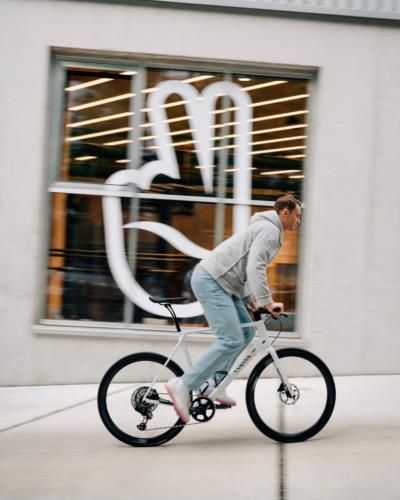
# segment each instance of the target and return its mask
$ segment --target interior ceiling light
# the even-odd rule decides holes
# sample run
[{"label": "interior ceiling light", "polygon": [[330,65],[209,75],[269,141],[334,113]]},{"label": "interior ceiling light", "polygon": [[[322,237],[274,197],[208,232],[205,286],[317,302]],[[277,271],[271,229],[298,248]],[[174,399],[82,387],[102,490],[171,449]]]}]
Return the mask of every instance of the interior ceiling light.
[{"label": "interior ceiling light", "polygon": [[134,115],[134,112],[123,112],[125,113],[120,113],[106,116],[98,118],[91,119],[78,122],[74,122],[67,125],[67,127],[72,128],[94,123],[103,122],[105,121],[117,119]]},{"label": "interior ceiling light", "polygon": [[[309,96],[309,94],[299,94],[297,95],[275,99],[253,103],[252,103],[248,106],[252,107],[256,107],[265,106],[277,103],[301,99],[305,98]],[[216,114],[218,114],[230,111],[235,111],[239,109],[239,107],[230,107],[222,110],[216,110],[211,113]]]},{"label": "interior ceiling light", "polygon": [[109,146],[120,145],[125,144],[132,143],[132,140],[131,140],[125,139],[127,140],[122,140],[109,142],[101,144],[104,146]]},{"label": "interior ceiling light", "polygon": [[294,147],[279,148],[263,150],[256,151],[252,151],[251,154],[256,155],[254,154],[259,154],[276,152],[294,150],[301,150],[306,149],[306,146],[292,146]]},{"label": "interior ceiling light", "polygon": [[249,106],[254,107],[256,107],[269,105],[281,102],[285,102],[288,101],[301,99],[309,97],[309,94],[300,94],[296,95],[287,97],[269,100],[253,103]]},{"label": "interior ceiling light", "polygon": [[239,124],[239,122],[231,121],[233,122],[228,122],[220,124],[214,125],[213,125],[209,128],[219,128],[237,125]]},{"label": "interior ceiling light", "polygon": [[254,135],[268,133],[280,131],[291,130],[291,129],[304,128],[308,127],[308,125],[306,124],[300,124],[296,125],[292,125],[279,127],[261,130],[257,130],[249,133],[252,135]]},{"label": "interior ceiling light", "polygon": [[195,166],[194,168],[199,169],[214,168],[215,168],[215,165],[210,165],[206,166],[208,165],[202,166],[204,165],[197,165],[199,166]]},{"label": "interior ceiling light", "polygon": [[251,145],[255,145],[266,144],[270,143],[283,142],[295,140],[301,140],[307,138],[307,136],[303,135],[301,136],[297,136],[281,138],[273,139],[262,141],[256,141],[251,143]]},{"label": "interior ceiling light", "polygon": [[303,175],[292,175],[294,176],[289,176],[289,179],[300,179],[306,177]]},{"label": "interior ceiling light", "polygon": [[172,146],[178,146],[190,144],[196,144],[197,142],[198,141],[190,140],[186,140],[188,141],[183,141],[169,144]]},{"label": "interior ceiling light", "polygon": [[239,77],[238,80],[239,81],[245,82],[250,81],[251,81],[251,78],[247,77]]},{"label": "interior ceiling light", "polygon": [[165,123],[175,123],[181,121],[185,121],[194,117],[190,116],[182,116],[180,117],[164,120],[162,121]]},{"label": "interior ceiling light", "polygon": [[177,102],[163,104],[161,107],[166,108],[168,108],[183,105],[188,103],[188,101],[184,100],[180,100],[182,101],[175,101]]},{"label": "interior ceiling light", "polygon": [[122,128],[110,130],[94,133],[86,134],[78,136],[70,137],[66,138],[66,142],[71,142],[80,140],[85,139],[97,137],[114,134],[125,132],[133,130],[133,128],[131,127],[124,127]]},{"label": "interior ceiling light", "polygon": [[228,139],[238,137],[238,134],[230,134],[228,135],[222,136],[218,136],[212,137],[212,140],[217,140]]},{"label": "interior ceiling light", "polygon": [[239,110],[239,107],[229,107],[231,108],[227,108],[220,110],[216,110],[212,111],[212,114],[220,114],[226,112]]},{"label": "interior ceiling light", "polygon": [[261,121],[274,119],[283,117],[294,116],[305,114],[306,114],[310,111],[307,110],[299,110],[297,111],[289,112],[272,115],[265,116],[261,117],[253,118],[249,121],[253,122],[257,122]]},{"label": "interior ceiling light", "polygon": [[297,154],[299,155],[294,155],[282,156],[282,158],[293,159],[304,158],[307,156],[303,154]]},{"label": "interior ceiling light", "polygon": [[247,87],[243,87],[242,90],[244,91],[248,91],[263,88],[278,85],[288,83],[288,81],[284,80],[277,80],[275,81],[269,82],[253,85]]},{"label": "interior ceiling light", "polygon": [[135,75],[138,73],[135,71],[123,71],[125,72],[121,72],[120,75]]},{"label": "interior ceiling light", "polygon": [[260,176],[261,175],[271,175],[271,176],[275,175],[279,175],[293,173],[297,173],[302,171],[300,170],[293,170],[288,169],[290,170],[281,170],[265,172],[261,172]]},{"label": "interior ceiling light", "polygon": [[158,136],[154,135],[151,135],[147,136],[142,136],[138,139],[142,141],[148,140],[152,140],[158,138]]},{"label": "interior ceiling light", "polygon": [[92,101],[92,102],[80,105],[74,106],[67,109],[71,111],[76,111],[93,107],[100,106],[100,105],[120,100],[128,99],[129,98],[135,96],[135,94],[133,93],[126,93],[128,94],[124,94],[96,101]]},{"label": "interior ceiling light", "polygon": [[235,144],[231,144],[233,145],[219,146],[209,148],[209,150],[214,151],[222,150],[227,149],[233,149],[239,147]]},{"label": "interior ceiling light", "polygon": [[122,164],[129,163],[132,161],[129,159],[119,159],[121,160],[116,160],[116,163],[120,163]]},{"label": "interior ceiling light", "polygon": [[200,75],[202,76],[193,77],[183,80],[184,83],[191,83],[208,79],[212,78],[216,78],[216,76],[214,75]]},{"label": "interior ceiling light", "polygon": [[[241,170],[238,168],[227,168],[229,169],[224,169],[224,172],[235,172]],[[246,170],[256,170],[256,167],[247,167]]]},{"label": "interior ceiling light", "polygon": [[194,132],[194,129],[183,129],[185,130],[181,130],[172,132],[169,132],[165,135],[172,136],[187,134]]},{"label": "interior ceiling light", "polygon": [[97,156],[83,156],[79,157],[76,157],[75,160],[78,161],[84,161],[88,160],[97,159]]},{"label": "interior ceiling light", "polygon": [[101,78],[93,80],[92,80],[88,82],[71,86],[65,88],[64,90],[70,92],[89,87],[97,85],[108,82],[114,80],[113,78]]}]

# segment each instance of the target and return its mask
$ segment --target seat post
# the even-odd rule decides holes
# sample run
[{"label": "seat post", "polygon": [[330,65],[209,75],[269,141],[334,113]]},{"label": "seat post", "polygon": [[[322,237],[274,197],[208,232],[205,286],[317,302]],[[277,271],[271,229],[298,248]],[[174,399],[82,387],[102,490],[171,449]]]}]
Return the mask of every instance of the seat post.
[{"label": "seat post", "polygon": [[163,304],[170,313],[172,317],[177,330],[177,332],[181,332],[180,324],[179,323],[176,315],[171,304],[169,303],[165,303]]}]

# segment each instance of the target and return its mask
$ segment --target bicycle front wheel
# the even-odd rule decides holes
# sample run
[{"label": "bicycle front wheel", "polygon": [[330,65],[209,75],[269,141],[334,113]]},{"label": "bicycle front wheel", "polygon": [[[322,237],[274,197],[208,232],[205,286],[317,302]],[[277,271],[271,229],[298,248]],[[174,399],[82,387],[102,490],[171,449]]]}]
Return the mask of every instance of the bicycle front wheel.
[{"label": "bicycle front wheel", "polygon": [[271,355],[266,356],[254,368],[249,378],[246,390],[246,401],[249,414],[254,423],[261,432],[274,440],[287,443],[307,440],[319,432],[327,423],[331,416],[335,405],[336,393],[334,380],[328,368],[320,358],[307,351],[295,348],[285,348],[277,351],[281,366],[290,383],[291,393],[284,386],[278,373]]},{"label": "bicycle front wheel", "polygon": [[123,358],[110,367],[101,381],[98,392],[98,410],[103,423],[113,436],[128,445],[144,447],[161,445],[176,436],[184,427],[183,422],[178,418],[164,386],[165,382],[171,378],[181,376],[184,372],[176,363],[171,360],[167,363],[167,358],[161,355],[153,353],[137,353]]}]

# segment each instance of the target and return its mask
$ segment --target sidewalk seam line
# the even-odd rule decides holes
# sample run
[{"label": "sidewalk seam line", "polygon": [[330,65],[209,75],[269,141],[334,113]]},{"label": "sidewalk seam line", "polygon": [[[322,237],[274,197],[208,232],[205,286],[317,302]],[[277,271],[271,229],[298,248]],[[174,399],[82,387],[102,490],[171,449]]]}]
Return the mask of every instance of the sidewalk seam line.
[{"label": "sidewalk seam line", "polygon": [[82,405],[87,404],[91,402],[96,401],[97,397],[95,397],[69,406],[59,409],[53,411],[30,419],[4,428],[0,429],[0,433],[8,431],[28,424],[38,421],[67,410],[75,408]]}]

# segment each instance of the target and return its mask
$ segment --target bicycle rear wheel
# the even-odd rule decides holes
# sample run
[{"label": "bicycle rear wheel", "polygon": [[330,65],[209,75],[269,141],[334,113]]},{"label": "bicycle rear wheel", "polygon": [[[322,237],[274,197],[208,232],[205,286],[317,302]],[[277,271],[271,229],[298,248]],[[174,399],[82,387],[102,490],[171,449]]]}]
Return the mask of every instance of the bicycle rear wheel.
[{"label": "bicycle rear wheel", "polygon": [[[160,445],[172,439],[183,429],[184,424],[177,416],[170,399],[164,387],[165,382],[171,378],[181,376],[184,372],[174,361],[170,361],[166,365],[167,357],[154,353],[137,353],[123,358],[110,367],[101,381],[98,392],[98,408],[100,416],[104,424],[114,437],[129,445],[143,447]],[[152,382],[160,371],[161,371],[156,383],[152,384]],[[146,394],[151,400],[150,402],[143,400]]]},{"label": "bicycle rear wheel", "polygon": [[335,405],[336,393],[334,380],[327,366],[315,355],[307,351],[295,348],[287,348],[276,351],[284,371],[289,379],[292,392],[292,397],[283,385],[275,367],[272,357],[268,355],[257,364],[250,375],[246,390],[246,401],[249,414],[254,423],[261,432],[276,441],[289,443],[307,440],[319,432],[327,423],[331,416]]}]

